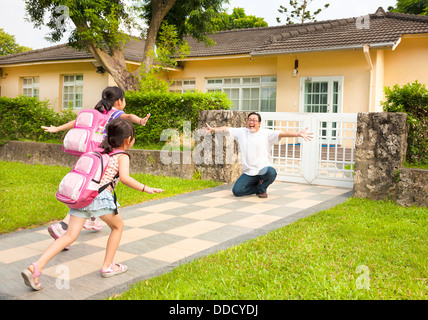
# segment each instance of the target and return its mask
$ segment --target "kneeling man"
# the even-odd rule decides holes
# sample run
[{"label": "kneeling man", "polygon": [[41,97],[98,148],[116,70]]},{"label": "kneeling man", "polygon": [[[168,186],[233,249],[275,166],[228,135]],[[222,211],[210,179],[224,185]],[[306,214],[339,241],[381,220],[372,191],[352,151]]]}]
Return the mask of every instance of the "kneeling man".
[{"label": "kneeling man", "polygon": [[274,182],[277,175],[276,170],[271,166],[269,153],[273,144],[278,143],[282,137],[300,137],[309,142],[313,138],[313,133],[307,133],[307,128],[299,133],[284,131],[264,129],[260,129],[261,121],[261,116],[257,113],[253,112],[249,114],[246,128],[236,128],[224,127],[212,128],[207,124],[205,130],[211,133],[220,132],[224,132],[229,133],[232,138],[237,141],[240,149],[242,164],[242,170],[243,174],[239,177],[234,186],[232,191],[235,196],[240,196],[256,194],[261,198],[267,198],[267,187]]}]

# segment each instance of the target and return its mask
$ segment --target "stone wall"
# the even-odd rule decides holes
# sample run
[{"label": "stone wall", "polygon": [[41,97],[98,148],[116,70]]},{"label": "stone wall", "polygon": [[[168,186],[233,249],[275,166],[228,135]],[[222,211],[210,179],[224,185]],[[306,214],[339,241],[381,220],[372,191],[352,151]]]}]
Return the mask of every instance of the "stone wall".
[{"label": "stone wall", "polygon": [[[242,173],[241,161],[237,143],[226,133],[218,133],[214,134],[208,134],[205,138],[201,139],[203,152],[212,150],[207,156],[207,160],[195,167],[201,172],[204,179],[214,178],[214,180],[223,181],[229,183],[235,182]],[[212,127],[245,127],[246,125],[249,112],[244,112],[229,110],[214,110],[210,111],[199,111],[198,129],[204,127],[208,124]]]},{"label": "stone wall", "polygon": [[355,155],[354,192],[355,197],[377,200],[392,200],[402,205],[407,206],[415,205],[428,206],[428,170],[402,168],[406,155],[408,130],[406,113],[392,113],[378,112],[376,113],[358,113],[358,120]]}]

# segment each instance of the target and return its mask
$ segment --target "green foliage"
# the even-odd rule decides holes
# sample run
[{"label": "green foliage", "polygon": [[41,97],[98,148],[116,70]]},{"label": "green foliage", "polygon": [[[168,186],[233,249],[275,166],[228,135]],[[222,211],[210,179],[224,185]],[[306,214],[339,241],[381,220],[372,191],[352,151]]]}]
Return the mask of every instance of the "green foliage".
[{"label": "green foliage", "polygon": [[9,34],[4,31],[4,29],[0,28],[0,56],[17,53],[23,52],[31,50],[31,48],[23,46],[20,46],[17,42],[16,44],[15,36]]},{"label": "green foliage", "polygon": [[383,108],[385,112],[402,112],[407,113],[409,127],[408,146],[406,159],[409,164],[415,163],[428,164],[428,91],[425,86],[417,81],[413,83],[409,83],[401,87],[397,85],[393,86],[393,88],[385,87],[385,93],[386,101],[382,102]]},{"label": "green foliage", "polygon": [[48,39],[54,42],[60,41],[66,32],[71,30],[67,24],[69,18],[74,24],[70,33],[68,42],[77,49],[87,49],[86,44],[90,43],[102,49],[106,46],[110,48],[120,48],[127,38],[126,34],[120,29],[124,27],[130,29],[133,25],[126,7],[125,3],[121,1],[97,0],[88,0],[84,1],[78,0],[25,0],[27,16],[30,22],[39,27],[46,24],[50,28],[51,32]]},{"label": "green foliage", "polygon": [[20,96],[15,98],[0,97],[0,139],[11,140],[17,140],[22,139],[38,141],[45,141],[55,139],[62,140],[66,133],[65,131],[53,134],[45,132],[41,127],[51,125],[58,126],[75,119],[76,115],[72,111],[68,110],[58,113],[48,107],[48,101],[40,101],[36,98],[29,98],[24,96]]},{"label": "green foliage", "polygon": [[[143,118],[148,113],[152,114],[145,127],[136,126],[137,145],[161,145],[160,137],[163,130],[172,129],[183,132],[183,121],[190,121],[192,130],[196,129],[198,121],[198,112],[202,110],[209,110],[230,109],[232,104],[224,92],[203,93],[199,92],[188,92],[181,94],[163,91],[155,91],[151,90],[144,92],[126,92],[126,104],[125,112],[129,114],[135,114]],[[20,96],[16,98],[0,97],[0,139],[7,140],[14,140],[53,141],[51,140],[62,141],[67,131],[56,133],[47,133],[40,126],[58,126],[75,119],[77,115],[69,109],[59,113],[49,108],[48,101],[40,101],[37,99]]]},{"label": "green foliage", "polygon": [[253,15],[246,15],[244,8],[233,8],[233,11],[230,15],[226,12],[221,13],[215,18],[214,18],[213,22],[216,26],[216,31],[237,29],[250,28],[267,27],[268,23],[264,21],[264,18],[257,17]]},{"label": "green foliage", "polygon": [[149,113],[151,114],[150,118],[145,127],[139,126],[136,127],[136,137],[137,143],[149,144],[150,143],[159,144],[162,131],[166,129],[174,129],[183,132],[183,125],[184,121],[190,121],[192,130],[197,129],[198,119],[198,112],[204,110],[211,110],[230,109],[232,104],[224,92],[203,93],[199,92],[188,92],[181,94],[169,92],[161,92],[151,91],[149,92],[126,92],[126,112],[130,114],[135,114],[142,117]]},{"label": "green foliage", "polygon": [[394,12],[412,14],[428,16],[428,1],[426,0],[397,0],[396,6],[395,8],[391,6],[387,8],[389,11]]}]

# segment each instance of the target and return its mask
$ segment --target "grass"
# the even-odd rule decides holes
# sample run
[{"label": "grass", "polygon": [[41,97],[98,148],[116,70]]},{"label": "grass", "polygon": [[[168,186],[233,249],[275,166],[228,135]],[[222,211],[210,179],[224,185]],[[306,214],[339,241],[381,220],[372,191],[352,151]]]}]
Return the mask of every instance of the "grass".
[{"label": "grass", "polygon": [[[32,165],[15,162],[0,161],[0,234],[14,231],[21,228],[28,228],[42,225],[54,220],[62,220],[68,212],[68,207],[56,199],[54,195],[61,180],[70,169],[66,167],[38,165]],[[182,179],[171,177],[155,176],[147,174],[132,174],[131,176],[147,185],[164,189],[164,193],[151,195],[127,187],[119,183],[116,189],[118,200],[122,207],[156,199],[174,196],[179,194],[212,187],[220,184],[209,180]]]},{"label": "grass", "polygon": [[428,271],[427,267],[428,245],[428,208],[405,208],[390,202],[372,201],[365,199],[350,198],[346,202],[328,210],[323,211],[255,239],[182,265],[163,275],[134,284],[126,293],[109,298],[114,299],[150,300],[154,299],[231,300],[254,300],[301,299],[312,300],[321,299],[348,300],[352,299],[379,300],[401,299],[426,300],[428,296]]}]

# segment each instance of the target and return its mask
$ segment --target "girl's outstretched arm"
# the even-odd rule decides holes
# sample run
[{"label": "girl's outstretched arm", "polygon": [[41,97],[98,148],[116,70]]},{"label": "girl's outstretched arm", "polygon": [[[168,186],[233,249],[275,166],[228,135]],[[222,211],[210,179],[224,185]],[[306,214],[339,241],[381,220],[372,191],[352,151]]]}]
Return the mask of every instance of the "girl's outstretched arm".
[{"label": "girl's outstretched arm", "polygon": [[151,194],[164,192],[164,190],[159,188],[152,188],[139,182],[133,178],[129,175],[129,157],[126,155],[121,155],[118,159],[120,181],[127,186],[134,189]]},{"label": "girl's outstretched arm", "polygon": [[120,118],[122,118],[130,121],[134,123],[139,124],[143,126],[145,126],[150,116],[150,113],[146,115],[146,117],[145,118],[141,118],[133,114],[129,114],[123,113],[125,114],[120,115]]},{"label": "girl's outstretched arm", "polygon": [[73,128],[76,120],[73,120],[67,123],[57,127],[52,125],[48,127],[44,126],[41,126],[41,128],[42,128],[47,132],[55,133],[61,131],[71,129]]}]

